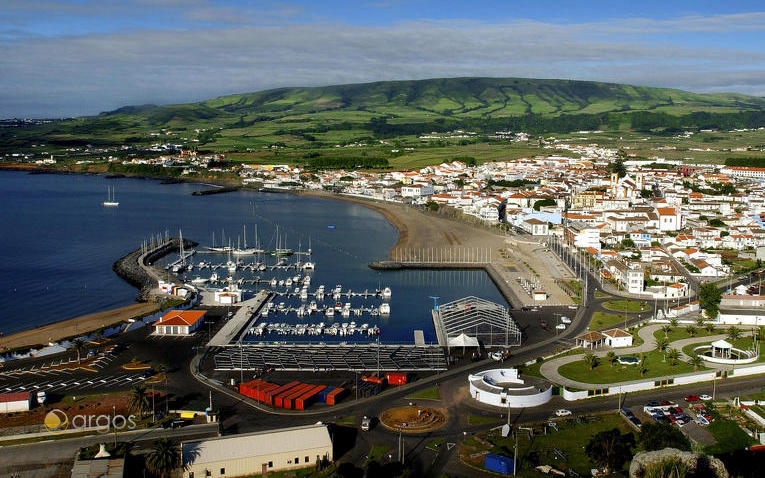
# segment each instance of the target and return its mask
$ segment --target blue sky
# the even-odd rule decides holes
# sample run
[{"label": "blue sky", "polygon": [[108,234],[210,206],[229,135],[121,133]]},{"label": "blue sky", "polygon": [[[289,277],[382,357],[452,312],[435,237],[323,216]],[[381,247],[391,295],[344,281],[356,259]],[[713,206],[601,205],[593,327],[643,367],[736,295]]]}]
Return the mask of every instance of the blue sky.
[{"label": "blue sky", "polygon": [[189,102],[227,94],[285,86],[308,86],[383,80],[462,76],[507,76],[584,79],[680,88],[700,92],[730,91],[765,96],[765,6],[762,2],[602,1],[583,2],[410,0],[304,1],[134,0],[0,0],[0,117],[52,117],[92,114],[130,104]]}]

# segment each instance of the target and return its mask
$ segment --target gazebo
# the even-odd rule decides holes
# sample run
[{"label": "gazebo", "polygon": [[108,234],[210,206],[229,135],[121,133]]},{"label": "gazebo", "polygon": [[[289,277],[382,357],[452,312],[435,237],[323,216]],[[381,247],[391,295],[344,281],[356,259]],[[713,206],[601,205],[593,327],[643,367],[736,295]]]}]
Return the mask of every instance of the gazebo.
[{"label": "gazebo", "polygon": [[711,343],[712,357],[726,358],[727,359],[731,358],[732,345],[726,341],[722,339]]}]

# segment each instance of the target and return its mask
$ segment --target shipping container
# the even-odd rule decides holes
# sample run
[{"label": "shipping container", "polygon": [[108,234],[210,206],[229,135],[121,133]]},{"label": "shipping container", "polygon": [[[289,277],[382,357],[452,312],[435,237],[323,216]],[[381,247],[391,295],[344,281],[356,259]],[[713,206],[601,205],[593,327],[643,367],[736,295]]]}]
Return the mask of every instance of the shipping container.
[{"label": "shipping container", "polygon": [[508,475],[513,474],[513,459],[502,455],[494,454],[489,454],[485,456],[484,466],[487,470],[498,473]]},{"label": "shipping container", "polygon": [[326,388],[324,385],[319,385],[314,387],[304,394],[294,400],[294,408],[297,410],[303,410],[309,406],[317,400],[317,396],[320,392]]},{"label": "shipping container", "polygon": [[[301,384],[293,389],[287,394],[281,397],[282,401],[281,405],[284,409],[292,409],[294,400],[313,387],[313,385],[307,384]],[[277,401],[280,399],[277,396]],[[278,406],[280,406],[277,402],[276,404]]]},{"label": "shipping container", "polygon": [[365,375],[363,376],[362,377],[362,381],[367,382],[379,384],[383,384],[383,378],[379,376],[375,375],[371,375],[367,376]]},{"label": "shipping container", "polygon": [[407,383],[407,373],[386,373],[386,380],[389,385],[403,385]]},{"label": "shipping container", "polygon": [[335,387],[327,387],[319,393],[317,397],[317,401],[320,403],[326,403],[327,395],[328,395],[333,391],[335,390]]},{"label": "shipping container", "polygon": [[239,393],[253,399],[260,400],[259,393],[264,390],[268,390],[277,387],[276,385],[257,379],[251,381],[239,384]]},{"label": "shipping container", "polygon": [[269,391],[264,394],[263,402],[268,405],[273,405],[273,398],[277,395],[290,389],[300,384],[298,381],[294,381],[287,384],[281,386]]},{"label": "shipping container", "polygon": [[325,400],[326,404],[331,406],[337,404],[342,397],[346,394],[347,390],[339,387],[334,389],[326,395]]}]

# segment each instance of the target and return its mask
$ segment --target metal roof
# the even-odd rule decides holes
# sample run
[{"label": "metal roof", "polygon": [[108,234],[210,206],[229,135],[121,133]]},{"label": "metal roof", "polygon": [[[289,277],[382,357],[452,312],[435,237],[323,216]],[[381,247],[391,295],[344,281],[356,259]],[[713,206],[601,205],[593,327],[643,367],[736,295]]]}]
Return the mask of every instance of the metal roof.
[{"label": "metal roof", "polygon": [[499,304],[473,296],[469,296],[438,306],[438,325],[448,339],[455,338],[462,334],[482,340],[485,346],[520,345],[521,341],[521,332],[506,308]]},{"label": "metal roof", "polygon": [[320,424],[281,429],[201,440],[182,442],[183,465],[211,463],[291,452],[297,452],[308,449],[321,448],[327,448],[332,449],[332,442],[327,425]]}]

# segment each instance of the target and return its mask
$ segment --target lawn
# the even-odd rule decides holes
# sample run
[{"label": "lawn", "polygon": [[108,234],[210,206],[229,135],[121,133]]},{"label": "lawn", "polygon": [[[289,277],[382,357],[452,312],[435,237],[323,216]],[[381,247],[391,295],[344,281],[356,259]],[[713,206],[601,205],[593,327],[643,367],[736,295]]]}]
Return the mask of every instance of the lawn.
[{"label": "lawn", "polygon": [[590,329],[595,330],[599,330],[609,328],[620,325],[624,323],[624,316],[615,314],[607,313],[598,311],[593,314],[592,319],[590,323]]},{"label": "lawn", "polygon": [[[613,368],[604,358],[600,358],[599,364],[592,370],[581,360],[563,365],[558,370],[561,375],[567,378],[585,383],[604,384],[614,383],[680,374],[694,371],[693,366],[679,360],[674,366],[665,360],[663,354],[657,351],[653,351],[645,354],[647,372],[641,378],[638,365],[621,365],[614,362]],[[626,356],[640,357],[639,354],[630,354]],[[703,370],[704,366],[698,369]]]},{"label": "lawn", "polygon": [[470,414],[468,417],[468,423],[471,425],[475,425],[492,424],[497,423],[503,420],[502,418],[490,416],[486,416],[474,415]]},{"label": "lawn", "polygon": [[334,420],[335,425],[336,424],[345,425],[354,425],[356,422],[356,417],[354,416],[346,416],[348,417],[344,417]]},{"label": "lawn", "polygon": [[605,293],[598,290],[597,289],[594,293],[594,297],[597,299],[604,298],[608,298],[612,296],[610,295]]},{"label": "lawn", "polygon": [[368,460],[370,461],[374,460],[378,461],[390,451],[389,447],[385,445],[373,445],[368,455]]},{"label": "lawn", "polygon": [[627,300],[612,300],[603,303],[603,307],[609,310],[619,312],[626,312],[630,313],[645,312],[651,309],[647,303],[643,302]]},{"label": "lawn", "polygon": [[437,386],[433,386],[413,393],[404,398],[411,399],[436,400],[440,400],[439,390]]},{"label": "lawn", "polygon": [[[584,453],[584,448],[591,437],[600,432],[617,428],[623,433],[634,433],[628,424],[615,413],[595,417],[590,421],[577,423],[573,420],[558,421],[558,432],[549,429],[546,435],[540,430],[529,441],[529,435],[523,430],[518,436],[518,463],[520,476],[541,476],[532,469],[535,464],[550,464],[565,471],[571,468],[583,476],[590,476],[589,470],[594,467]],[[462,461],[478,469],[483,469],[485,452],[494,453],[512,457],[514,445],[512,435],[503,439],[498,429],[467,438],[460,447],[460,457]],[[556,449],[560,454],[556,455]]]},{"label": "lawn", "polygon": [[745,433],[734,421],[726,419],[719,419],[714,421],[709,425],[708,430],[714,437],[717,444],[706,447],[705,453],[714,454],[720,454],[743,449],[754,443],[754,440]]},{"label": "lawn", "polygon": [[[669,331],[667,335],[668,339],[672,342],[683,339],[688,339],[690,336],[684,326],[677,326]],[[722,329],[715,329],[710,333],[706,330],[695,325],[696,329],[694,333],[694,337],[706,337],[712,335],[717,335],[721,333],[724,333]],[[666,336],[663,330],[660,329],[654,332],[654,337],[658,339]]]}]

